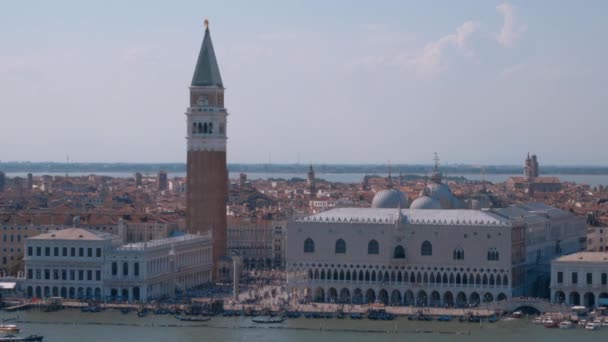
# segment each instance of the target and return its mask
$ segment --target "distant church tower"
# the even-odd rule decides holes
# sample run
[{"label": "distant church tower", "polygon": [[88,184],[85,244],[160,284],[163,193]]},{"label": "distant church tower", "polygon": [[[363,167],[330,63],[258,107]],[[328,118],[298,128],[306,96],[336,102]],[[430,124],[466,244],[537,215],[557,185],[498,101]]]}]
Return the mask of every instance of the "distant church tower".
[{"label": "distant church tower", "polygon": [[196,65],[190,88],[190,104],[186,112],[187,120],[187,202],[186,225],[188,233],[203,233],[211,231],[213,243],[213,280],[218,278],[218,262],[221,257],[227,255],[226,248],[227,223],[226,212],[227,194],[226,133],[227,117],[228,113],[224,105],[224,89],[210,35],[208,22],[206,19],[204,37]]},{"label": "distant church tower", "polygon": [[307,174],[307,185],[308,185],[311,197],[315,195],[316,193],[316,189],[315,172],[314,172],[312,164],[311,164],[309,168],[309,170]]}]

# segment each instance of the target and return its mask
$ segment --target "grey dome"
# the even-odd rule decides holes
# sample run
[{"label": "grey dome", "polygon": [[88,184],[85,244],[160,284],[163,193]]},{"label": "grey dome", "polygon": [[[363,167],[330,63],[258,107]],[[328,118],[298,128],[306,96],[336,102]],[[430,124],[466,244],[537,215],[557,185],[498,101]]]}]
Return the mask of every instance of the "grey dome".
[{"label": "grey dome", "polygon": [[412,203],[409,209],[442,209],[441,205],[439,201],[431,197],[427,196],[423,196],[416,198]]},{"label": "grey dome", "polygon": [[451,190],[448,185],[441,183],[436,183],[434,182],[427,185],[426,187],[420,194],[421,197],[426,195],[438,201],[443,209],[455,209],[460,207],[459,202],[457,198],[452,194]]},{"label": "grey dome", "polygon": [[381,191],[375,194],[374,199],[373,197],[371,208],[407,208],[408,202],[406,198],[402,192],[393,188]]}]

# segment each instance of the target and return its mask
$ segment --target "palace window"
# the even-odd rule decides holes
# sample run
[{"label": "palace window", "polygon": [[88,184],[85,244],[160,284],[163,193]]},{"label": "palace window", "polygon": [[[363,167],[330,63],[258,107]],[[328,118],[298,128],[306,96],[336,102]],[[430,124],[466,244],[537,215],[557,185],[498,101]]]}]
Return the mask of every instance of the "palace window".
[{"label": "palace window", "polygon": [[432,244],[428,241],[424,241],[421,246],[421,255],[424,256],[432,256]]},{"label": "palace window", "polygon": [[394,252],[393,258],[398,259],[404,259],[405,257],[405,251],[403,247],[404,246],[399,245],[395,247]]},{"label": "palace window", "polygon": [[498,261],[499,259],[499,252],[494,248],[492,248],[488,251],[487,256],[487,260],[490,261]]},{"label": "palace window", "polygon": [[344,240],[342,239],[338,239],[335,244],[335,253],[338,254],[345,254],[346,252],[346,244]]},{"label": "palace window", "polygon": [[453,259],[456,260],[464,260],[464,250],[460,249],[462,248],[458,248],[454,250],[453,255]]},{"label": "palace window", "polygon": [[371,240],[368,244],[368,254],[372,254],[375,255],[379,254],[379,245],[377,241],[375,240]]},{"label": "palace window", "polygon": [[311,238],[307,238],[304,243],[304,253],[313,253],[315,249],[314,241]]}]

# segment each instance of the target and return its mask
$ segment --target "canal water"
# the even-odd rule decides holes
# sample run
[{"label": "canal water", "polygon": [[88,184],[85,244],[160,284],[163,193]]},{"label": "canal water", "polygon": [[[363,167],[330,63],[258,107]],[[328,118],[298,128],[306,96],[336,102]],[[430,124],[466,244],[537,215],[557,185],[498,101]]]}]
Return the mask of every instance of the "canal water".
[{"label": "canal water", "polygon": [[399,318],[393,321],[379,321],[342,319],[307,319],[303,318],[288,320],[279,324],[257,324],[245,317],[214,317],[211,321],[199,323],[191,322],[181,322],[168,315],[159,316],[151,314],[141,319],[133,312],[126,315],[114,310],[109,310],[99,313],[82,313],[78,310],[66,310],[54,313],[32,312],[5,313],[5,319],[16,318],[18,324],[23,330],[21,336],[32,334],[44,335],[44,342],[81,342],[113,341],[136,342],[169,341],[243,341],[252,342],[265,341],[278,342],[321,341],[342,342],[373,341],[461,341],[477,342],[526,341],[578,342],[607,340],[608,336],[608,327],[597,331],[589,331],[579,328],[569,330],[549,329],[531,323],[526,319],[504,319],[496,323],[461,323],[457,321],[447,322],[427,322],[409,321],[405,318]]}]

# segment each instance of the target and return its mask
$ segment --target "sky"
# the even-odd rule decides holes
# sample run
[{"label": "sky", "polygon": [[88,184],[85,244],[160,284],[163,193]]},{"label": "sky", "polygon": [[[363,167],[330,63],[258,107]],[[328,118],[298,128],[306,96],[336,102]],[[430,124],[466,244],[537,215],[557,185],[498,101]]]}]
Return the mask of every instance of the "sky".
[{"label": "sky", "polygon": [[608,46],[606,42],[608,1],[468,1],[342,0],[264,1],[10,1],[0,3],[0,161],[62,161],[93,162],[184,162],[186,158],[186,108],[188,104],[188,89],[203,36],[203,19],[209,18],[212,38],[226,91],[225,100],[228,111],[228,161],[232,163],[431,163],[435,151],[444,163],[495,164],[522,164],[527,152],[537,153],[541,164],[564,165],[608,165],[605,131],[608,127]]}]

